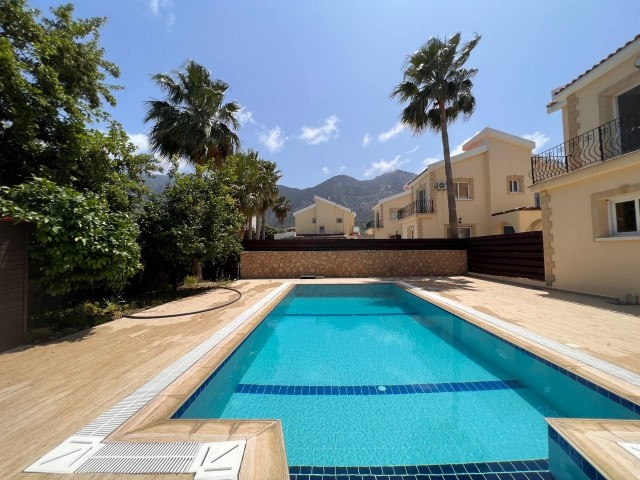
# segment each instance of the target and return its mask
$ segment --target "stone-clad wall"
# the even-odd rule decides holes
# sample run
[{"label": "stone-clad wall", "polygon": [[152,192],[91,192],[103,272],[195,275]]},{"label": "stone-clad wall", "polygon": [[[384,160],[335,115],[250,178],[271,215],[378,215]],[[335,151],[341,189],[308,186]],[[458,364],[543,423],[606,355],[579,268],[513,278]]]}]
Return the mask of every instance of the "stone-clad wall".
[{"label": "stone-clad wall", "polygon": [[443,275],[459,275],[467,273],[467,254],[465,250],[363,250],[359,251],[246,251],[241,253],[241,279],[260,278],[298,278],[304,275],[312,275],[328,277],[381,277]]}]

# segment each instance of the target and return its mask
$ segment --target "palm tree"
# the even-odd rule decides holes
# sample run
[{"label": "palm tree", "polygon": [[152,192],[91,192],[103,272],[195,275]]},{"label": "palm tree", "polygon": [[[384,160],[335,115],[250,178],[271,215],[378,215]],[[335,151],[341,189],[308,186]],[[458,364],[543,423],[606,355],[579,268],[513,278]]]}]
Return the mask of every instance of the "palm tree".
[{"label": "palm tree", "polygon": [[246,217],[245,228],[242,234],[242,238],[252,239],[252,218],[255,212],[258,208],[259,198],[257,185],[259,153],[255,151],[249,150],[245,152],[240,152],[228,158],[227,166],[231,177],[231,182],[233,186],[234,195],[239,211]]},{"label": "palm tree", "polygon": [[290,202],[291,201],[282,195],[279,195],[274,201],[272,206],[272,210],[281,226],[283,225],[287,215],[291,212],[292,208]]},{"label": "palm tree", "polygon": [[448,125],[461,115],[466,119],[470,117],[475,108],[475,99],[471,93],[472,81],[478,70],[462,68],[482,36],[476,35],[467,43],[460,45],[461,35],[459,31],[449,39],[430,38],[418,51],[408,57],[405,66],[403,81],[396,86],[391,94],[391,98],[398,98],[401,103],[408,102],[401,115],[401,122],[412,130],[415,136],[427,130],[441,133],[444,157],[449,215],[449,238],[458,238],[458,220],[450,156]]},{"label": "palm tree", "polygon": [[266,214],[268,210],[273,204],[278,194],[277,182],[282,176],[275,163],[265,160],[260,160],[258,167],[258,181],[260,196],[260,208],[258,212],[261,219],[261,224],[259,237],[264,240],[266,235]]},{"label": "palm tree", "polygon": [[153,122],[149,135],[149,143],[151,151],[167,158],[182,158],[195,165],[205,165],[211,163],[219,167],[228,155],[232,154],[241,144],[236,132],[240,124],[234,115],[241,109],[236,102],[223,103],[228,86],[225,82],[211,77],[211,72],[201,65],[191,60],[186,62],[180,71],[174,71],[170,74],[157,74],[151,77],[166,96],[165,100],[151,100],[147,102],[147,109],[144,122]]}]

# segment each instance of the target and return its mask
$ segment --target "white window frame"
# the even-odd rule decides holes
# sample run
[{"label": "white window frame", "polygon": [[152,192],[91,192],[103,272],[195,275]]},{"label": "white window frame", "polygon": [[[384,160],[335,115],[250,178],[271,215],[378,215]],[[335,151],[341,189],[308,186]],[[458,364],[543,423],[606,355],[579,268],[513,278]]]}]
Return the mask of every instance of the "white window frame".
[{"label": "white window frame", "polygon": [[[618,237],[640,236],[640,195],[636,193],[636,194],[629,195],[612,198],[608,200],[609,206],[609,231],[611,236]],[[616,204],[621,203],[628,202],[633,200],[635,204],[636,229],[635,231],[627,232],[617,232],[616,209]]]},{"label": "white window frame", "polygon": [[[470,238],[473,236],[473,226],[471,225],[458,225],[458,230],[459,238]],[[469,231],[469,235],[468,237],[464,237],[460,234],[462,230],[467,230]],[[448,237],[449,232],[448,231],[450,227],[448,224],[445,229],[445,235]]]},{"label": "white window frame", "polygon": [[[508,180],[508,191],[510,194],[521,193],[522,193],[521,187],[519,179],[511,179],[513,180]],[[513,186],[517,187],[515,188],[517,189],[513,189]]]},{"label": "white window frame", "polygon": [[[455,190],[455,198],[458,200],[471,200],[470,182],[466,181],[463,181],[459,182],[454,182]],[[461,197],[460,194],[459,184],[466,184],[467,186],[467,196],[465,197]]]},{"label": "white window frame", "polygon": [[390,212],[390,219],[394,221],[397,221],[398,219],[398,213],[399,209],[391,209]]},{"label": "white window frame", "polygon": [[[472,227],[468,226],[464,226],[462,227],[458,227],[459,238],[471,238],[473,232]],[[469,231],[469,235],[467,236],[463,236],[461,233],[462,230],[467,230]]]}]

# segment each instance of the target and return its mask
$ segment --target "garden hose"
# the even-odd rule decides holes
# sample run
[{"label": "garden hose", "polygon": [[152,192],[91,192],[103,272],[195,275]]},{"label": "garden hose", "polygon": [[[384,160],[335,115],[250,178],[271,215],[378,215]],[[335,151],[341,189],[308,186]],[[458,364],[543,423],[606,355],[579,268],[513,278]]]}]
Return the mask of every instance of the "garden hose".
[{"label": "garden hose", "polygon": [[236,289],[230,287],[226,287],[218,286],[213,289],[222,289],[232,291],[238,294],[236,298],[224,304],[200,310],[188,312],[172,314],[158,315],[138,315],[134,314],[128,315],[123,315],[123,317],[133,319],[155,319],[175,317],[181,316],[192,315],[211,311],[225,307],[231,305],[236,302],[242,298],[242,293]]}]

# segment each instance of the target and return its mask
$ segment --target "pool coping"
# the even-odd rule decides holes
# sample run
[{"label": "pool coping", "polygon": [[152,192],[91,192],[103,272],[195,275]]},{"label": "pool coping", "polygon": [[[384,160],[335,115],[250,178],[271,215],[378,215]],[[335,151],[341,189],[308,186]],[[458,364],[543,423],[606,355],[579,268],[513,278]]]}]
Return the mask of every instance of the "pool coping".
[{"label": "pool coping", "polygon": [[[618,396],[636,404],[640,403],[640,389],[623,378],[618,377],[610,378],[613,374],[597,368],[598,362],[587,365],[574,356],[566,355],[570,348],[503,321],[432,292],[426,291],[403,280],[381,279],[377,281],[361,282],[365,284],[380,283],[393,284],[444,310],[457,316],[486,332],[515,347],[529,352],[542,361],[556,365],[563,371],[576,375],[572,378],[581,377],[587,380],[593,385],[604,387]],[[255,420],[188,420],[171,418],[174,414],[197,390],[232,354],[270,312],[264,312],[260,319],[245,330],[244,335],[227,345],[228,349],[226,355],[213,359],[201,372],[182,379],[185,383],[181,386],[176,385],[167,389],[167,395],[172,401],[160,407],[162,414],[153,415],[154,406],[149,404],[148,419],[139,418],[142,422],[129,432],[123,428],[119,433],[123,435],[120,439],[153,439],[157,435],[171,435],[172,441],[183,441],[195,434],[201,434],[201,429],[190,430],[177,437],[170,434],[175,431],[175,422],[181,423],[180,427],[187,429],[183,424],[190,425],[198,423],[208,432],[212,429],[218,434],[221,429],[226,435],[229,421],[240,427],[236,435],[245,435],[252,432],[260,426]],[[285,296],[298,282],[292,282],[290,287],[281,297]],[[174,398],[174,392],[179,392],[180,401]],[[281,430],[280,420],[273,420],[277,425]],[[640,431],[640,422],[631,422],[638,425]],[[315,283],[304,280],[305,284]],[[582,352],[573,352],[585,356]],[[602,365],[608,363],[601,360]],[[210,425],[216,424],[215,428]]]},{"label": "pool coping", "polygon": [[[175,412],[217,368],[221,367],[239,346],[294,287],[297,281],[289,281],[273,290],[257,303],[269,298],[229,333],[222,338],[199,359],[112,432],[105,437],[105,442],[213,442],[235,440],[246,440],[248,449],[242,461],[240,479],[261,478],[254,476],[266,467],[285,478],[289,476],[281,420],[208,420],[176,419],[171,418]],[[567,354],[566,349],[553,349],[555,343],[522,328],[514,326],[435,293],[426,291],[405,281],[390,279],[361,279],[360,284],[382,283],[393,284],[475,325],[484,331],[593,382],[636,404],[640,401],[640,389],[623,378],[613,376],[609,373]],[[253,304],[243,311],[240,316],[257,305]],[[638,427],[640,433],[640,422],[631,422]],[[339,280],[331,284],[346,283]],[[221,330],[234,322],[228,322]],[[305,280],[306,284],[317,282]]]}]

